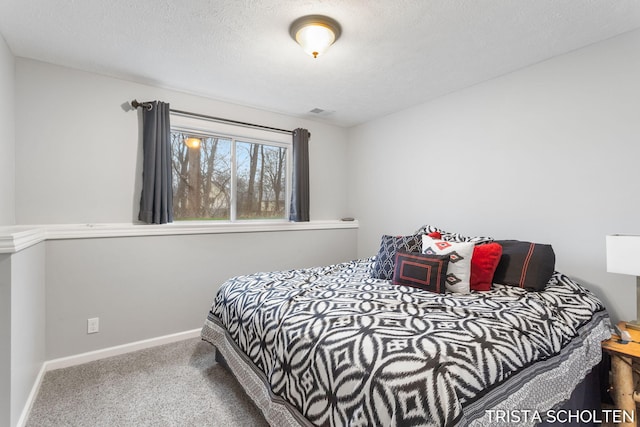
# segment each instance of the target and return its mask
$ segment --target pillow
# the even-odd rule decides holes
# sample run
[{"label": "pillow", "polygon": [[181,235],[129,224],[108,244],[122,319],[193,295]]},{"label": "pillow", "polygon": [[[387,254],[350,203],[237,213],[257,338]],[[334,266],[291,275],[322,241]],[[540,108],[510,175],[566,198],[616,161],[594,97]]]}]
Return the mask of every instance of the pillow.
[{"label": "pillow", "polygon": [[432,239],[426,235],[422,235],[422,253],[429,255],[449,255],[450,257],[447,271],[446,288],[452,292],[461,293],[468,293],[470,290],[470,277],[471,263],[474,247],[474,243],[468,242],[453,242],[437,239]]},{"label": "pillow", "polygon": [[382,235],[380,247],[373,267],[372,276],[378,279],[391,280],[394,272],[395,259],[395,255],[398,250],[409,252],[420,252],[422,244],[421,237],[417,235],[405,236],[398,236]]},{"label": "pillow", "polygon": [[494,274],[501,258],[502,250],[502,246],[498,243],[495,242],[477,245],[474,248],[471,263],[471,268],[470,289],[478,291],[487,291],[491,289],[493,281]]},{"label": "pillow", "polygon": [[497,283],[524,288],[530,290],[544,290],[555,269],[555,254],[551,245],[512,240],[497,241],[502,247],[502,255],[494,276],[493,281]]},{"label": "pillow", "polygon": [[449,255],[438,255],[432,256],[419,253],[408,253],[398,251],[395,257],[395,265],[392,283],[395,285],[406,285],[418,288],[435,293],[445,293],[445,288],[447,266],[449,262]]},{"label": "pillow", "polygon": [[458,233],[454,233],[448,232],[431,225],[424,225],[413,234],[420,235],[428,235],[431,233],[440,233],[441,239],[446,241],[461,242],[472,242],[477,244],[482,243],[492,242],[494,239],[490,237],[486,237],[476,236],[472,237],[464,236]]}]

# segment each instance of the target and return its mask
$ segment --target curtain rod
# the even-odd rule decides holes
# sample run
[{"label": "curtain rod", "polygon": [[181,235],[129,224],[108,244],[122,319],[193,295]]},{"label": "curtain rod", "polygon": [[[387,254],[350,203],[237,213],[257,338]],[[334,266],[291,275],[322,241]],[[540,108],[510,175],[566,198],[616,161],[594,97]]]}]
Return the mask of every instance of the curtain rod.
[{"label": "curtain rod", "polygon": [[[228,119],[196,113],[189,112],[180,110],[170,109],[170,112],[183,115],[194,117],[201,118],[224,123],[229,123],[237,125],[242,126],[267,130],[275,132],[279,132],[289,134],[293,134],[294,131],[266,126],[245,122]],[[130,103],[135,110],[139,107],[145,108],[149,110],[152,108],[152,104],[149,102],[140,102],[135,99]]]}]

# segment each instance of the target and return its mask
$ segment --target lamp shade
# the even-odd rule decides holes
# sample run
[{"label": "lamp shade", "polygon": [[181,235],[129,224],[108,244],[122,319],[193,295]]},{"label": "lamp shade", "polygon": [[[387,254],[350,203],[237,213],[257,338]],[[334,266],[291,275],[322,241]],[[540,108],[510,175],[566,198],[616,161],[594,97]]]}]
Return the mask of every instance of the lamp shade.
[{"label": "lamp shade", "polygon": [[640,276],[640,235],[628,235],[616,234],[606,236],[606,250],[607,272],[616,273],[631,275]]}]

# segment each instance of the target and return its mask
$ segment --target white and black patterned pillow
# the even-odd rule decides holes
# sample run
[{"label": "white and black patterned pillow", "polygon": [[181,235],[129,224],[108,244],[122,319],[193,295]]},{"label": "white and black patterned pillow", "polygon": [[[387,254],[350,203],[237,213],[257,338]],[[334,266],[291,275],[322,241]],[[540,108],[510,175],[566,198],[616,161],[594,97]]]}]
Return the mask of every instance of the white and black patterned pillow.
[{"label": "white and black patterned pillow", "polygon": [[390,280],[393,278],[395,263],[395,256],[398,251],[409,252],[421,252],[422,246],[422,239],[420,235],[398,236],[382,235],[380,246],[372,271],[372,277],[379,279]]},{"label": "white and black patterned pillow", "polygon": [[429,255],[448,255],[450,258],[447,268],[446,277],[446,286],[447,290],[457,293],[469,293],[470,289],[471,267],[471,262],[475,244],[472,242],[457,242],[434,239],[426,235],[422,235],[422,253]]},{"label": "white and black patterned pillow", "polygon": [[429,225],[423,225],[413,234],[419,235],[428,234],[433,232],[437,232],[441,234],[441,239],[446,241],[455,242],[471,242],[476,244],[493,242],[495,240],[491,237],[477,236],[470,237],[468,236],[464,236],[458,233],[454,233],[445,231],[435,226]]}]

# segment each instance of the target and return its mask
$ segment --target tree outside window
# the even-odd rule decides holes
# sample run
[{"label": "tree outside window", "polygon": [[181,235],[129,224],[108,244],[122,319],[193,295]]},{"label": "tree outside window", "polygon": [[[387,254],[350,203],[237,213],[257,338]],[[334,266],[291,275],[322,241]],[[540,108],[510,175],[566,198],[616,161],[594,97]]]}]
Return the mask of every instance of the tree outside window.
[{"label": "tree outside window", "polygon": [[174,220],[228,220],[285,219],[287,193],[288,149],[284,144],[245,140],[246,139],[173,129],[171,135],[173,176],[174,212]]}]

